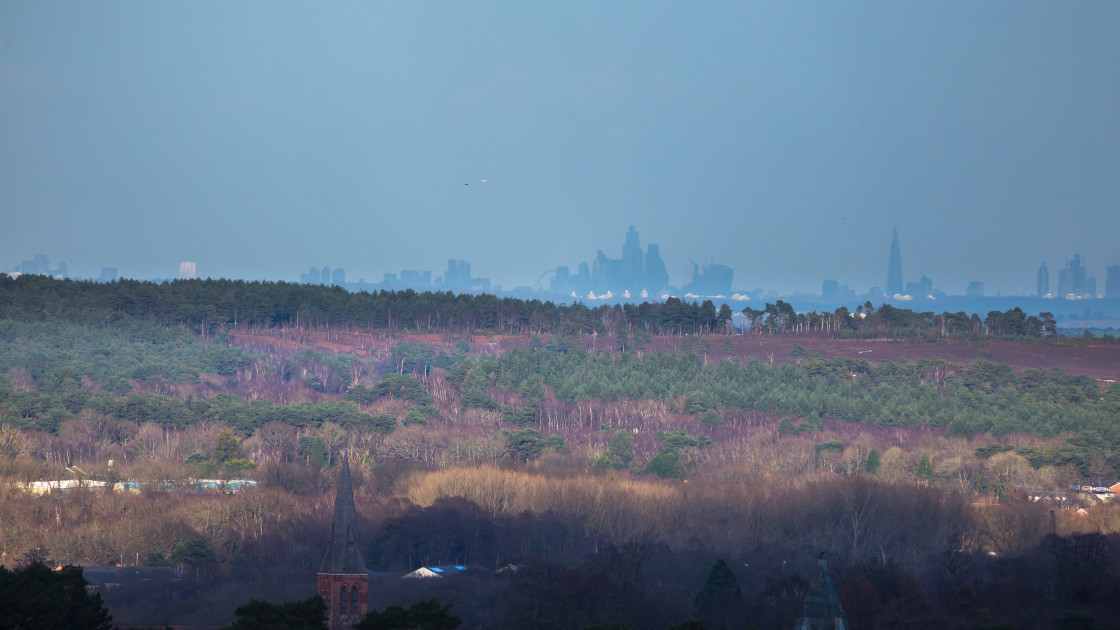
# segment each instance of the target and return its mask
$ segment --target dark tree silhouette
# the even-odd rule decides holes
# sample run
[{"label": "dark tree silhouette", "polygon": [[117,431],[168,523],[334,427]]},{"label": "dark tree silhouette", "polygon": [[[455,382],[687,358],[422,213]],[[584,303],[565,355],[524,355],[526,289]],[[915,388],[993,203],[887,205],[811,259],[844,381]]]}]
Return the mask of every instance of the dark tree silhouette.
[{"label": "dark tree silhouette", "polygon": [[89,594],[86,590],[86,581],[81,567],[69,565],[55,571],[38,562],[34,562],[12,572],[0,566],[0,628],[25,629],[110,630],[112,617],[104,606],[99,594]]},{"label": "dark tree silhouette", "polygon": [[434,599],[416,603],[406,609],[400,606],[391,606],[380,612],[375,610],[368,613],[364,619],[354,626],[354,630],[453,630],[461,625],[461,619],[449,612],[451,605],[442,606]]},{"label": "dark tree silhouette", "polygon": [[277,604],[255,599],[235,610],[236,621],[222,630],[326,630],[326,606],[322,598],[317,595],[307,600]]}]

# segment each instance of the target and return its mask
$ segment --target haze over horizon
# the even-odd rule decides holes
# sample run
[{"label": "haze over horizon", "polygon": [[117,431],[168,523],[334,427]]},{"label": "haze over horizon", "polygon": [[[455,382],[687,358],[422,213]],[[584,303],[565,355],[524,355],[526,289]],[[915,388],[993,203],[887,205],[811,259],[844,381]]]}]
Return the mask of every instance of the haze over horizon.
[{"label": "haze over horizon", "polygon": [[884,284],[891,229],[899,229],[904,278],[930,277],[942,290],[959,295],[969,281],[983,280],[992,294],[1033,294],[1038,263],[1046,262],[1052,276],[1076,253],[1102,285],[1105,267],[1120,261],[1120,4],[1100,2],[1075,5],[838,3],[763,4],[747,3],[346,3],[45,3],[2,0],[0,18],[0,271],[40,252],[69,263],[72,276],[94,276],[106,265],[129,277],[174,277],[180,261],[196,261],[200,276],[293,281],[311,266],[344,267],[351,282],[409,268],[441,272],[452,257],[505,288],[531,284],[546,269],[593,260],[597,249],[617,258],[628,225],[637,226],[643,246],[658,242],[673,285],[680,285],[687,260],[726,264],[735,270],[734,288],[820,292],[822,279],[833,278],[859,292]]}]

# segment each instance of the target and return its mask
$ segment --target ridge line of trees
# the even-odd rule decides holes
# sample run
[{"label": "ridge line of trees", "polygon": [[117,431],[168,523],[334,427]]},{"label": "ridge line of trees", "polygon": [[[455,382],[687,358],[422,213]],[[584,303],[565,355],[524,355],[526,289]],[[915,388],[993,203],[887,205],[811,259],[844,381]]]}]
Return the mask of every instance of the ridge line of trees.
[{"label": "ridge line of trees", "polygon": [[269,328],[334,329],[425,332],[468,335],[480,330],[511,334],[547,334],[648,335],[822,333],[843,336],[930,336],[990,335],[1037,338],[1059,335],[1052,313],[1029,315],[1017,307],[1004,312],[991,311],[982,319],[979,314],[918,312],[885,304],[876,308],[868,301],[853,312],[843,306],[832,312],[797,313],[791,304],[780,299],[757,310],[749,306],[741,310],[743,329],[735,328],[733,310],[726,303],[717,307],[711,300],[688,302],[672,296],[662,303],[600,305],[592,308],[580,302],[568,305],[484,294],[402,291],[352,292],[336,287],[277,282],[213,279],[179,280],[161,283],[123,279],[108,283],[0,274],[0,318],[30,321],[56,319],[101,325],[140,320],[188,327],[205,338],[232,328]]}]

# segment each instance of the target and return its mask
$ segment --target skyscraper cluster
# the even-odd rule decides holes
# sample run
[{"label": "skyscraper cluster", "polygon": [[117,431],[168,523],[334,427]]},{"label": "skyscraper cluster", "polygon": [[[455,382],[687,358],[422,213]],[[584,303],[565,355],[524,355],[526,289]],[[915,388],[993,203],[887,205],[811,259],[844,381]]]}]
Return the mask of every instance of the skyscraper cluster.
[{"label": "skyscraper cluster", "polygon": [[400,289],[411,288],[418,291],[431,290],[432,286],[432,272],[429,270],[422,271],[416,270],[401,270],[399,273],[387,272],[383,274],[382,284],[382,288],[387,289]]},{"label": "skyscraper cluster", "polygon": [[[1037,274],[1037,297],[1054,297],[1068,299],[1078,299],[1102,297],[1098,290],[1097,278],[1090,275],[1084,259],[1080,254],[1075,254],[1067,263],[1065,267],[1058,271],[1057,286],[1052,291],[1049,272],[1045,263],[1040,264]],[[1106,277],[1103,289],[1103,297],[1110,299],[1120,298],[1120,265],[1113,265],[1106,268]]]},{"label": "skyscraper cluster", "polygon": [[1088,276],[1080,254],[1073,257],[1064,269],[1059,270],[1058,289],[1058,296],[1063,297],[1072,296],[1076,297],[1095,296],[1096,292],[1096,279]]},{"label": "skyscraper cluster", "polygon": [[321,270],[313,266],[308,272],[300,274],[300,283],[305,284],[342,285],[346,282],[345,270],[341,268],[332,269],[325,265]]},{"label": "skyscraper cluster", "polygon": [[51,266],[49,258],[43,254],[36,254],[32,259],[22,261],[17,268],[18,272],[22,274],[35,275],[45,275],[60,278],[64,278],[69,276],[69,271],[67,263],[63,261],[59,262],[55,268]]},{"label": "skyscraper cluster", "polygon": [[[636,298],[647,297],[656,298],[669,289],[669,277],[658,244],[649,244],[643,253],[639,234],[634,226],[629,226],[623,245],[621,258],[610,258],[600,249],[591,264],[581,263],[576,274],[572,274],[568,266],[560,266],[555,270],[550,287],[553,293],[578,296],[604,295],[609,294]],[[721,265],[708,265],[701,269],[693,263],[690,278],[683,290],[702,295],[730,294],[733,271],[728,267]]]},{"label": "skyscraper cluster", "polygon": [[441,281],[436,282],[442,290],[459,291],[489,291],[491,284],[489,279],[472,277],[471,264],[463,260],[450,259]]}]

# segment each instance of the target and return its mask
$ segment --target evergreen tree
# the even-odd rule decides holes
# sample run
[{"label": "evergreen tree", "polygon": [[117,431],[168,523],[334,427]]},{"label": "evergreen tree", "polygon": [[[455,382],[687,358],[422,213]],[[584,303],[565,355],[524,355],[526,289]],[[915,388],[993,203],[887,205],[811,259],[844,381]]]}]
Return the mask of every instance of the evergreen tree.
[{"label": "evergreen tree", "polygon": [[684,466],[679,457],[675,452],[664,452],[650,459],[645,468],[645,473],[653,473],[662,478],[683,478],[684,474]]},{"label": "evergreen tree", "polygon": [[223,428],[215,437],[213,453],[213,458],[218,465],[222,465],[234,458],[239,454],[239,444],[232,432],[227,428]]},{"label": "evergreen tree", "polygon": [[728,626],[728,622],[733,619],[741,619],[741,610],[744,605],[744,601],[740,587],[734,574],[724,560],[720,559],[714,564],[707,577],[705,584],[694,600],[694,604],[697,611],[703,618],[721,627]]},{"label": "evergreen tree", "polygon": [[915,472],[915,477],[922,479],[929,479],[933,477],[934,473],[928,454],[923,454]]},{"label": "evergreen tree", "polygon": [[55,572],[38,561],[13,571],[0,567],[0,628],[33,628],[79,630],[110,630],[112,617],[104,606],[100,594],[89,594],[86,590],[86,581],[81,567],[68,565]]},{"label": "evergreen tree", "polygon": [[317,595],[307,600],[277,604],[255,599],[235,610],[236,621],[222,630],[326,630],[326,605],[322,598]]},{"label": "evergreen tree", "polygon": [[880,457],[876,449],[871,449],[864,464],[864,471],[872,475],[876,475],[881,465]]},{"label": "evergreen tree", "polygon": [[608,446],[610,464],[617,469],[624,469],[628,467],[634,455],[632,438],[629,432],[625,430],[620,430],[613,435],[610,440]]},{"label": "evergreen tree", "polygon": [[545,441],[541,439],[539,430],[527,428],[515,433],[505,432],[507,453],[516,461],[526,461],[537,457],[545,446]]},{"label": "evergreen tree", "polygon": [[354,630],[453,630],[461,625],[461,619],[449,613],[450,605],[441,607],[435,599],[431,599],[416,603],[407,609],[400,606],[391,606],[380,612],[375,610],[369,612],[363,620],[353,626]]},{"label": "evergreen tree", "polygon": [[643,327],[639,327],[634,331],[631,347],[639,351],[644,350],[647,345],[653,340],[651,336]]},{"label": "evergreen tree", "polygon": [[788,417],[783,417],[779,424],[779,434],[793,434],[796,430],[790,418]]}]

